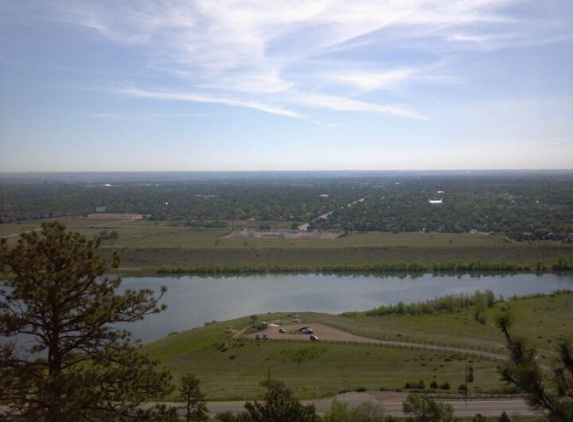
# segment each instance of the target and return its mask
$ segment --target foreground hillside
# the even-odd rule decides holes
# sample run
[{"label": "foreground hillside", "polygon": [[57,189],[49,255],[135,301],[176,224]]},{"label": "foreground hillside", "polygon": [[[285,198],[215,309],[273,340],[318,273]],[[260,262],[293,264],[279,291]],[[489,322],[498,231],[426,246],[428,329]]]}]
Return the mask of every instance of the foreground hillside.
[{"label": "foreground hillside", "polygon": [[[196,373],[203,381],[202,387],[210,400],[234,400],[255,398],[262,392],[258,382],[270,375],[281,380],[301,398],[327,397],[348,390],[396,390],[421,389],[438,393],[455,393],[464,381],[466,367],[473,367],[474,381],[468,385],[469,394],[507,392],[513,391],[500,382],[496,370],[497,360],[504,358],[504,337],[492,324],[493,317],[503,309],[510,309],[516,318],[515,334],[526,336],[537,344],[541,355],[548,360],[552,354],[552,345],[559,337],[571,334],[570,322],[573,315],[573,293],[520,299],[509,302],[500,302],[485,311],[485,322],[475,321],[473,308],[447,313],[437,313],[433,315],[404,316],[390,315],[382,317],[368,316],[364,313],[337,315],[310,313],[287,314],[268,314],[215,323],[208,326],[174,334],[144,347],[144,351],[161,360],[177,377],[189,372]],[[322,338],[317,342],[309,342],[308,336],[299,334],[296,327],[323,325],[341,334],[334,339]],[[255,328],[263,320],[276,322],[287,329],[285,334],[278,334],[277,328],[270,332],[270,340],[254,340]],[[402,344],[385,344],[381,341],[394,341]]]}]

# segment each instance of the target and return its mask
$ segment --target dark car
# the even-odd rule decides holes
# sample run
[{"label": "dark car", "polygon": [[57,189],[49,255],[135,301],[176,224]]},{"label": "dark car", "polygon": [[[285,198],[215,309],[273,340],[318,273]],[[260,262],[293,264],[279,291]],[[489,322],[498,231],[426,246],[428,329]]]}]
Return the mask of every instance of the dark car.
[{"label": "dark car", "polygon": [[307,326],[303,327],[299,328],[299,330],[297,331],[303,332],[308,329],[309,329],[309,327],[305,327]]},{"label": "dark car", "polygon": [[263,340],[269,340],[269,338],[268,334],[264,334],[263,336]]},{"label": "dark car", "polygon": [[313,330],[310,328],[308,328],[304,330],[303,333],[308,334],[313,334]]},{"label": "dark car", "polygon": [[261,335],[260,334],[256,334],[255,338],[256,340],[260,340],[261,339]]},{"label": "dark car", "polygon": [[317,341],[319,340],[317,336],[313,335],[310,336],[310,341]]},{"label": "dark car", "polygon": [[286,330],[284,328],[280,328],[279,331],[279,333],[286,333]]}]

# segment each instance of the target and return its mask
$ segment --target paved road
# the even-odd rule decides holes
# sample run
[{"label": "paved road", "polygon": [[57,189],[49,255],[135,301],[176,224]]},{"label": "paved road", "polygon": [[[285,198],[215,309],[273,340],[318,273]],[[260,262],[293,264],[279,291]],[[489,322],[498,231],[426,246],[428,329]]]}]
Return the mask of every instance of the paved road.
[{"label": "paved road", "polygon": [[[462,400],[444,401],[453,405],[455,416],[472,416],[479,413],[485,416],[499,416],[504,410],[510,417],[515,415],[524,416],[531,416],[537,414],[529,409],[524,400],[519,398],[511,399],[504,399],[470,400],[466,402]],[[407,397],[407,393],[381,392],[370,392],[359,393],[354,392],[341,394],[336,397],[339,401],[346,403],[352,408],[366,401],[372,401],[383,406],[386,415],[399,416],[405,416],[402,412],[402,401]],[[230,402],[211,402],[207,403],[211,416],[221,413],[230,411],[236,413],[244,411],[244,401],[232,401]],[[314,404],[318,414],[322,415],[330,409],[333,398],[308,401],[302,401],[303,404]],[[179,407],[179,413],[183,411],[183,403],[163,403],[169,406]],[[144,408],[152,406],[154,402],[141,406]],[[0,416],[5,408],[0,405]]]},{"label": "paved road", "polygon": [[[498,416],[504,411],[510,415],[519,415],[523,416],[537,414],[529,408],[523,399],[519,398],[511,399],[505,398],[503,399],[489,399],[469,400],[466,402],[463,400],[446,400],[441,402],[453,404],[455,416],[472,416],[479,412],[485,416]],[[385,414],[395,416],[403,416],[402,409],[402,402],[407,397],[407,393],[381,392],[370,392],[359,393],[353,392],[341,394],[336,397],[339,401],[346,403],[352,408],[366,401],[372,401],[381,405],[385,410]],[[228,411],[235,413],[240,412],[244,410],[244,402],[240,401],[232,402],[212,402],[208,403],[209,412],[213,415]],[[332,398],[327,399],[322,399],[306,401],[302,401],[303,404],[314,404],[318,414],[324,414],[330,409],[332,402]]]}]

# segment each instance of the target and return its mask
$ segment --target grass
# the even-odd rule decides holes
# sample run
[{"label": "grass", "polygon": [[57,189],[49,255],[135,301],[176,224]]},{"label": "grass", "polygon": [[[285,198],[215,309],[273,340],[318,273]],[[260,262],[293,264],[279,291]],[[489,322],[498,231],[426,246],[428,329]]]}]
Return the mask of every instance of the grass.
[{"label": "grass", "polygon": [[392,340],[428,343],[490,351],[503,354],[505,349],[505,344],[503,334],[493,326],[494,317],[504,309],[509,309],[515,317],[516,323],[513,331],[518,335],[527,337],[536,344],[540,353],[549,356],[553,353],[553,345],[561,337],[572,333],[569,322],[573,317],[573,293],[522,298],[508,302],[499,302],[486,311],[487,319],[486,324],[481,324],[474,320],[472,308],[452,314],[413,316],[406,315],[402,316],[393,315],[382,317],[368,317],[361,313],[350,313],[346,316],[322,314],[317,319],[344,331],[359,332],[361,336]]},{"label": "grass", "polygon": [[[146,220],[129,221],[123,220],[104,220],[73,217],[52,219],[67,225],[70,230],[78,231],[90,238],[95,236],[102,230],[116,230],[119,234],[119,239],[112,243],[105,243],[103,246],[117,248],[144,247],[178,248],[191,249],[217,246],[222,249],[265,249],[272,248],[295,249],[301,248],[310,249],[371,248],[447,247],[472,247],[501,245],[512,243],[501,235],[486,236],[469,234],[411,233],[403,233],[397,234],[372,232],[355,234],[334,239],[307,239],[247,238],[223,238],[231,231],[227,229],[190,229],[181,222],[157,222]],[[0,236],[13,235],[40,227],[42,222],[51,220],[34,220],[19,224],[10,224],[0,225]],[[261,225],[268,225],[274,228],[285,228],[285,222],[255,221],[233,222],[234,227],[257,227]]]},{"label": "grass", "polygon": [[122,258],[121,269],[147,269],[150,273],[162,265],[169,266],[231,265],[256,264],[296,266],[301,265],[346,264],[366,264],[408,262],[416,262],[430,265],[436,262],[470,262],[475,261],[530,265],[533,269],[539,260],[549,266],[554,263],[560,256],[569,257],[573,254],[573,245],[556,246],[552,245],[533,245],[474,247],[457,248],[445,247],[377,248],[370,247],[352,248],[309,248],[302,245],[297,248],[260,248],[250,247],[234,248],[212,247],[196,248],[158,247],[114,248],[105,246],[101,253],[107,254],[116,249]]},{"label": "grass", "polygon": [[[177,350],[173,347],[164,349],[158,345],[151,345],[144,349],[154,357],[160,358],[176,378],[188,372],[197,374],[202,380],[202,388],[210,400],[231,400],[254,399],[260,397],[262,391],[258,383],[266,378],[270,370],[271,377],[282,380],[300,398],[312,398],[329,397],[344,391],[356,390],[361,387],[367,390],[390,389],[401,389],[405,383],[424,380],[427,387],[434,380],[440,384],[448,381],[454,390],[463,380],[465,365],[471,362],[477,377],[472,391],[502,388],[495,371],[495,363],[484,360],[471,360],[464,356],[453,356],[443,353],[414,350],[404,350],[377,346],[330,344],[326,343],[316,344],[280,341],[268,341],[237,340],[228,342],[228,350],[222,351],[211,345],[198,350]],[[309,356],[304,360],[299,362],[299,355]],[[177,341],[178,335],[173,335],[173,341]]]},{"label": "grass", "polygon": [[[230,231],[226,229],[190,229],[177,222],[102,220],[70,217],[56,219],[89,238],[95,237],[103,230],[116,230],[119,235],[119,240],[102,242],[102,254],[108,254],[113,250],[119,251],[122,258],[122,272],[136,271],[151,273],[160,266],[232,265],[251,264],[282,265],[365,264],[384,262],[418,262],[422,264],[431,264],[435,262],[501,262],[534,266],[538,261],[551,265],[560,257],[569,257],[573,255],[573,245],[554,242],[516,243],[501,235],[450,234],[428,233],[359,233],[335,239],[258,239],[224,238]],[[12,244],[16,243],[18,233],[39,228],[43,219],[17,224],[0,225],[0,236],[12,236],[7,241]],[[281,228],[285,222],[250,222],[243,222],[248,226],[270,225]]]},{"label": "grass", "polygon": [[[257,383],[266,378],[269,370],[273,378],[280,379],[301,398],[314,398],[331,396],[342,391],[356,390],[360,387],[370,390],[387,389],[392,390],[403,389],[405,382],[413,383],[423,380],[428,392],[431,381],[435,381],[440,385],[447,381],[455,392],[463,380],[466,364],[474,368],[475,382],[470,385],[470,393],[501,390],[506,387],[498,380],[495,362],[442,351],[400,349],[389,347],[322,342],[318,344],[281,341],[230,340],[231,335],[224,331],[229,327],[241,329],[250,325],[248,317],[232,321],[222,322],[172,335],[145,346],[143,350],[161,361],[177,377],[190,372],[197,374],[202,380],[202,387],[210,400],[229,400],[256,399],[263,392]],[[504,338],[491,323],[492,318],[503,307],[509,307],[516,318],[514,333],[525,336],[535,343],[547,362],[553,354],[553,346],[560,337],[572,334],[568,323],[573,315],[573,294],[569,293],[503,302],[488,310],[488,324],[480,324],[463,313],[431,316],[403,316],[367,317],[361,313],[351,317],[346,316],[314,313],[298,313],[301,324],[326,323],[347,331],[372,337],[389,336],[396,340],[454,345],[464,348],[482,349],[486,346],[504,354]],[[260,319],[270,317],[263,314]]]}]

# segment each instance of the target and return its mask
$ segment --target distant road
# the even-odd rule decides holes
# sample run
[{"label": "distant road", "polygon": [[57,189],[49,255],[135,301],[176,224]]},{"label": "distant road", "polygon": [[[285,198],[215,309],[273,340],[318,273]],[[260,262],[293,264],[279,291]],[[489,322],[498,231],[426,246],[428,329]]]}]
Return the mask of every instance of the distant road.
[{"label": "distant road", "polygon": [[[536,415],[536,412],[530,409],[523,398],[505,398],[501,399],[484,399],[468,400],[467,403],[463,400],[436,400],[438,401],[451,404],[454,408],[454,414],[457,416],[472,416],[479,413],[485,416],[498,416],[504,411],[510,416],[516,415],[527,416],[531,416]],[[385,414],[395,416],[404,416],[402,409],[402,403],[407,397],[408,393],[384,392],[367,392],[359,393],[353,392],[337,395],[336,399],[349,405],[349,407],[353,408],[364,402],[371,401],[381,405],[384,409]],[[243,411],[245,402],[241,401],[233,401],[231,402],[209,402],[208,407],[211,415],[229,411],[236,413]],[[326,413],[330,409],[333,398],[326,399],[308,400],[301,402],[304,404],[312,404],[316,407],[317,413],[322,414]]]},{"label": "distant road", "polygon": [[[455,416],[472,416],[479,413],[485,416],[498,416],[504,411],[511,417],[516,415],[523,416],[533,416],[538,414],[530,409],[522,398],[504,399],[495,399],[463,400],[456,400],[436,401],[452,404]],[[371,401],[382,406],[386,415],[397,416],[404,416],[402,409],[402,402],[407,398],[407,393],[385,392],[353,392],[336,395],[338,401],[348,404],[351,409],[365,402]],[[223,401],[219,402],[208,402],[207,406],[211,416],[226,412],[238,413],[244,411],[245,401]],[[318,414],[323,415],[331,409],[333,398],[302,401],[302,404],[313,404]],[[168,407],[176,407],[183,408],[183,403],[171,403],[165,403]],[[155,403],[150,403],[141,406],[144,408],[149,407]],[[0,406],[0,415],[4,408]]]},{"label": "distant road", "polygon": [[17,233],[5,235],[0,237],[1,238],[5,239],[19,236],[22,234],[26,233],[37,232],[43,230],[40,228],[36,228],[38,229],[29,230]]},{"label": "distant road", "polygon": [[[323,214],[312,220],[313,221],[317,221],[321,219],[328,219],[328,218],[331,214],[335,212],[335,210],[331,211]],[[363,202],[365,201],[365,197],[350,203],[345,206],[344,206],[339,209],[344,209],[345,207],[349,208],[358,203]],[[300,225],[299,224],[298,230],[301,231],[306,231],[310,225],[310,223],[305,223]]]}]

